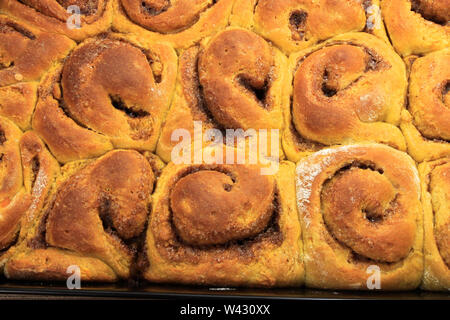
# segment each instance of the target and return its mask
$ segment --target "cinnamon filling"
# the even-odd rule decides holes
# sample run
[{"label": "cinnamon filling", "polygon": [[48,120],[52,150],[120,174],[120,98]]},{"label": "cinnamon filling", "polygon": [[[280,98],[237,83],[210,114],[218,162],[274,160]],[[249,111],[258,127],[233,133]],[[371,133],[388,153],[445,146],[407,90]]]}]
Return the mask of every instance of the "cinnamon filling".
[{"label": "cinnamon filling", "polygon": [[238,80],[241,85],[252,94],[262,107],[266,107],[266,99],[269,87],[269,79],[265,80],[262,86],[258,83],[256,83],[251,79],[242,75],[243,76],[238,76]]},{"label": "cinnamon filling", "polygon": [[40,162],[39,157],[40,156],[36,155],[32,158],[31,163],[31,171],[32,175],[31,184],[31,188],[33,189],[35,183],[40,169]]},{"label": "cinnamon filling", "polygon": [[420,14],[423,18],[434,23],[444,26],[448,25],[450,21],[450,7],[446,1],[424,0],[411,0],[411,10],[416,13]]},{"label": "cinnamon filling", "polygon": [[171,209],[173,213],[173,222],[178,234],[185,243],[193,245],[207,245],[222,244],[235,240],[239,240],[254,237],[265,229],[271,217],[274,192],[274,182],[270,178],[261,176],[253,169],[245,171],[236,168],[236,178],[232,179],[229,174],[214,170],[202,170],[185,176],[178,180],[171,191]]},{"label": "cinnamon filling", "polygon": [[301,41],[305,39],[306,29],[306,23],[308,15],[305,11],[298,10],[292,12],[289,18],[289,26],[291,30],[292,34],[292,39],[296,41]]},{"label": "cinnamon filling", "polygon": [[[393,263],[405,258],[410,252],[415,237],[415,220],[410,217],[407,209],[403,208],[400,195],[389,180],[384,175],[384,171],[373,163],[356,161],[344,166],[325,182],[321,194],[321,208],[325,225],[329,233],[334,239],[338,243],[352,254],[363,257],[368,260],[377,261],[385,263]],[[401,241],[394,241],[394,236],[397,232],[402,233],[404,237]],[[370,185],[366,184],[369,179]]]},{"label": "cinnamon filling", "polygon": [[1,127],[0,129],[0,146],[4,144],[7,140],[5,132]]},{"label": "cinnamon filling", "polygon": [[[281,210],[277,188],[272,183],[254,182],[258,184],[266,184],[265,188],[273,189],[273,194],[264,195],[263,200],[260,193],[252,192],[241,182],[246,178],[224,166],[208,165],[200,165],[187,168],[176,176],[171,195],[167,200],[167,216],[161,217],[158,226],[152,225],[155,234],[160,236],[156,236],[156,245],[161,254],[171,261],[182,261],[186,263],[196,263],[205,255],[210,255],[219,259],[232,259],[233,257],[246,260],[255,256],[256,251],[259,246],[266,243],[278,247],[283,241],[283,235],[280,231],[279,221]],[[220,184],[220,188],[214,188],[210,194],[198,192],[194,195],[192,190],[181,189],[181,184],[185,182],[192,182],[193,178],[207,177],[206,184],[213,180],[211,174],[220,180],[230,180],[224,184]],[[243,202],[234,205],[244,207],[243,214],[232,212],[230,217],[228,212],[220,212],[221,207],[234,206],[224,201],[221,205],[216,199],[214,193],[231,197],[240,191],[244,194]],[[189,206],[198,204],[204,208],[193,215],[189,215]],[[223,219],[222,225],[216,223],[214,217],[207,215],[213,211]],[[189,201],[190,195],[199,201],[195,203]],[[208,203],[203,202],[203,198],[207,199],[211,197]],[[265,207],[262,211],[254,207]],[[251,205],[252,198],[257,204]],[[162,230],[168,230],[163,232],[164,236],[160,237]],[[251,212],[257,212],[256,218]],[[193,225],[194,231],[188,228]],[[186,191],[182,195],[180,191]],[[207,186],[206,190],[212,189]],[[202,220],[207,222],[202,224]],[[186,217],[190,219],[182,219]]]},{"label": "cinnamon filling", "polygon": [[110,95],[111,103],[116,109],[122,111],[128,116],[133,119],[138,118],[143,118],[149,116],[149,113],[143,110],[138,110],[133,107],[135,106],[127,106],[125,102],[119,97],[121,96],[114,95]]},{"label": "cinnamon filling", "polygon": [[169,0],[155,0],[151,1],[142,1],[141,4],[142,9],[144,13],[154,16],[162,13],[168,10],[168,9],[171,5],[171,4]]},{"label": "cinnamon filling", "polygon": [[[78,7],[81,15],[88,17],[92,17],[96,15],[104,10],[108,1],[104,1],[103,7],[99,7],[99,0],[17,0],[22,4],[31,8],[39,12],[40,13],[50,17],[55,18],[62,22],[66,22],[64,18],[68,15],[67,11],[68,7],[73,6],[73,5]],[[54,5],[57,3],[59,5]]]},{"label": "cinnamon filling", "polygon": [[31,40],[35,40],[37,38],[36,37],[33,33],[22,26],[12,21],[8,21],[4,23],[0,23],[0,33],[5,33],[16,32],[27,38]]}]

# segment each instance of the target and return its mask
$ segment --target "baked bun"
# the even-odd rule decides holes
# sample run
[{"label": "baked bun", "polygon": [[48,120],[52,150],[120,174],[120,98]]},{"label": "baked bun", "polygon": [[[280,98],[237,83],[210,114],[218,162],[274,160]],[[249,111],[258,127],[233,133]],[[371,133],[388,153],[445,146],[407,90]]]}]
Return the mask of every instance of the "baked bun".
[{"label": "baked bun", "polygon": [[64,163],[70,161],[97,157],[114,148],[131,148],[141,150],[154,151],[160,131],[161,124],[167,111],[174,88],[176,77],[176,54],[173,49],[163,44],[152,44],[148,46],[143,42],[138,42],[121,35],[110,34],[87,40],[78,46],[63,63],[57,65],[48,72],[42,80],[39,89],[39,96],[32,122],[33,129],[39,133],[57,159]]},{"label": "baked bun", "polygon": [[268,0],[242,0],[235,3],[231,24],[249,28],[272,42],[284,52],[288,54],[304,49],[342,33],[362,31],[376,35],[388,42],[381,16],[378,0],[365,1],[361,0],[338,1],[332,0],[280,0],[276,1]]},{"label": "baked bun", "polygon": [[[181,53],[177,89],[170,110],[164,125],[157,149],[157,154],[166,162],[171,161],[171,152],[178,141],[173,141],[172,136],[175,129],[186,129],[194,138],[194,121],[201,121],[203,132],[210,129],[222,130],[224,137],[227,129],[253,130],[248,134],[257,136],[260,129],[270,130],[275,129],[281,130],[283,125],[282,100],[283,87],[287,84],[285,75],[287,68],[287,59],[282,53],[256,34],[245,29],[232,27],[222,31],[213,37],[206,39],[200,45],[189,48]],[[268,142],[272,139],[268,131]]]},{"label": "baked bun", "polygon": [[80,268],[82,281],[111,281],[132,276],[135,261],[134,257],[139,244],[138,238],[145,230],[155,177],[151,166],[144,156],[135,151],[127,150],[115,150],[97,159],[72,162],[61,168],[62,172],[52,189],[51,196],[43,209],[36,213],[36,222],[28,233],[26,241],[5,266],[5,274],[12,279],[55,280],[65,280],[67,276],[67,268],[72,265],[76,265]]},{"label": "baked bun", "polygon": [[0,196],[0,214],[2,218],[0,222],[0,269],[2,269],[5,262],[16,252],[34,221],[34,211],[40,209],[48,194],[49,189],[59,170],[59,165],[50,154],[43,143],[34,132],[28,132],[24,134],[8,119],[0,117],[0,177],[1,181]]},{"label": "baked bun", "polygon": [[[31,24],[41,29],[52,33],[63,34],[77,41],[82,40],[108,30],[111,26],[113,13],[112,8],[112,0],[2,0],[0,3],[0,11],[4,11],[10,15],[15,17],[21,21]],[[79,9],[79,15],[75,16],[78,12],[74,10],[70,10],[76,5]]]},{"label": "baked bun", "polygon": [[382,15],[385,22],[388,33],[394,47],[402,56],[407,56],[413,54],[426,54],[430,52],[446,48],[450,46],[450,0],[382,0],[381,6],[382,10]]},{"label": "baked bun", "polygon": [[443,157],[450,156],[450,92],[450,49],[445,49],[414,60],[414,58],[410,59],[412,63],[410,74],[410,79],[408,98],[408,111],[404,111],[402,115],[402,122],[401,127],[407,142],[408,147],[408,151],[415,160],[419,162],[426,160],[435,160]]},{"label": "baked bun", "polygon": [[163,171],[153,196],[154,200],[147,233],[145,247],[146,268],[144,268],[143,277],[151,282],[164,283],[179,283],[196,285],[270,287],[281,286],[300,286],[303,282],[304,271],[301,256],[302,251],[300,227],[295,204],[294,165],[288,162],[280,162],[279,171],[274,175],[261,175],[261,166],[256,164],[220,164],[216,161],[205,161],[200,164],[169,164]]},{"label": "baked bun", "polygon": [[226,26],[235,0],[179,0],[175,1],[161,0],[146,0],[142,1],[130,0],[114,0],[114,9],[115,15],[113,25],[115,29],[122,32],[133,33],[151,40],[157,42],[161,41],[170,43],[177,48],[186,48],[193,45],[202,39],[215,33]]},{"label": "baked bun", "polygon": [[37,82],[45,71],[58,61],[64,58],[75,43],[66,37],[41,31],[26,24],[0,13],[0,115],[10,119],[23,130],[29,129],[31,125],[31,118],[36,101],[36,96]]},{"label": "baked bun", "polygon": [[385,43],[376,37],[363,33],[351,33],[342,35],[290,56],[290,74],[294,77],[285,97],[285,127],[283,137],[283,148],[289,160],[297,161],[304,156],[328,146],[366,142],[374,142],[383,143],[401,150],[406,150],[405,140],[399,128],[401,111],[404,106],[407,84],[406,72],[403,60]]},{"label": "baked bun", "polygon": [[424,227],[425,233],[424,246],[425,268],[422,288],[426,290],[445,291],[450,289],[450,187],[450,158],[446,158],[436,161],[423,163],[419,165],[419,171],[421,176],[422,186],[422,200],[424,211]]},{"label": "baked bun", "polygon": [[380,270],[380,286],[382,290],[410,290],[419,286],[423,272],[423,240],[422,209],[420,201],[420,183],[414,161],[406,154],[384,145],[372,144],[362,144],[321,150],[300,161],[297,166],[297,197],[303,232],[306,275],[306,285],[314,288],[367,290],[371,268]]}]

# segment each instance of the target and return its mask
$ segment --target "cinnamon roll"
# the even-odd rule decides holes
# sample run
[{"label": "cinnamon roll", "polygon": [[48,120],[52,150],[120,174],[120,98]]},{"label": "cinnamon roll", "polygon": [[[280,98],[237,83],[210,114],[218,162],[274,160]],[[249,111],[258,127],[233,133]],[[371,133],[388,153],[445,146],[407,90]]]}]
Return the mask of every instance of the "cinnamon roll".
[{"label": "cinnamon roll", "polygon": [[34,81],[39,80],[43,73],[54,63],[66,56],[69,51],[75,44],[69,39],[63,36],[40,31],[6,15],[0,14],[0,115],[10,119],[23,130],[29,129],[32,115],[36,101],[36,91],[37,85]]},{"label": "cinnamon roll", "polygon": [[413,54],[424,54],[449,47],[450,43],[450,2],[446,0],[382,0],[381,6],[382,10],[382,15],[385,22],[388,33],[393,45],[397,52],[403,56],[407,56]]},{"label": "cinnamon roll", "polygon": [[52,280],[67,280],[67,268],[73,264],[80,268],[82,281],[112,281],[131,277],[135,263],[135,252],[139,250],[140,236],[145,229],[155,176],[149,163],[143,155],[133,150],[115,150],[97,159],[72,162],[64,166],[52,190],[50,198],[43,209],[38,212],[36,222],[28,233],[25,243],[7,263],[5,267],[5,273],[8,278],[15,279]]},{"label": "cinnamon roll", "polygon": [[287,84],[285,75],[287,66],[286,57],[262,38],[250,31],[240,28],[229,28],[206,40],[201,45],[192,47],[184,51],[180,57],[178,83],[168,116],[165,122],[157,148],[157,154],[166,162],[170,161],[171,151],[177,142],[172,140],[172,134],[174,130],[182,128],[187,130],[194,136],[194,121],[202,121],[203,132],[209,129],[222,130],[224,137],[227,129],[243,130],[257,136],[260,129],[268,130],[268,141],[271,141],[270,129],[280,130],[283,126],[282,105],[282,97],[283,87]]},{"label": "cinnamon roll", "polygon": [[261,166],[250,164],[220,164],[216,161],[194,165],[178,165],[171,163],[163,170],[156,189],[147,233],[142,266],[144,278],[152,282],[163,283],[178,283],[199,285],[271,287],[278,286],[300,286],[303,282],[303,272],[301,234],[295,203],[294,164],[289,162],[281,162],[278,173],[274,175],[261,175]]},{"label": "cinnamon roll", "polygon": [[285,95],[285,129],[283,135],[283,148],[289,160],[297,161],[304,156],[328,146],[364,142],[372,142],[383,143],[401,150],[407,149],[404,138],[398,127],[407,89],[407,80],[405,66],[400,57],[384,42],[376,37],[363,33],[350,33],[341,35],[313,47],[292,55],[290,59],[290,73],[292,77],[292,86],[288,87],[289,93]]},{"label": "cinnamon roll", "polygon": [[205,37],[210,36],[227,26],[229,17],[235,0],[179,0],[175,1],[163,0],[146,0],[142,1],[132,0],[114,0],[114,10],[115,14],[113,24],[114,28],[122,32],[138,34],[157,42],[161,41],[170,43],[177,48],[186,48],[191,46],[198,42]]},{"label": "cinnamon roll", "polygon": [[2,0],[0,3],[0,11],[3,11],[15,17],[21,21],[31,24],[41,29],[54,33],[65,35],[77,41],[82,40],[108,30],[111,26],[113,14],[112,7],[112,0]]},{"label": "cinnamon roll", "polygon": [[324,40],[328,39],[339,34],[355,31],[364,31],[375,35],[388,42],[379,6],[379,0],[354,0],[346,1],[324,0],[280,0],[276,1],[266,0],[243,0],[237,2],[233,10],[231,24],[248,28],[268,39],[287,54],[304,49]]},{"label": "cinnamon roll", "polygon": [[447,48],[416,59],[412,58],[413,63],[411,67],[408,97],[408,111],[403,111],[401,127],[407,142],[408,151],[416,161],[421,162],[425,160],[435,160],[443,157],[450,156],[450,69],[450,49]]},{"label": "cinnamon roll", "polygon": [[422,247],[423,243],[422,214],[420,199],[420,183],[414,161],[406,154],[384,145],[374,144],[362,144],[321,150],[300,161],[297,167],[297,201],[303,229],[306,277],[306,285],[314,288],[367,290],[371,266],[376,266],[380,272],[380,285],[382,290],[404,290],[416,288],[420,283],[423,270],[423,262]]},{"label": "cinnamon roll", "polygon": [[16,243],[17,237],[20,230],[20,222],[25,212],[30,204],[30,199],[24,190],[23,185],[23,174],[21,164],[19,143],[22,133],[19,128],[6,118],[0,117],[0,176],[1,180],[0,197],[0,214],[2,218],[0,221],[0,267],[4,264],[5,258],[7,258],[10,247]]},{"label": "cinnamon roll", "polygon": [[6,118],[0,117],[0,176],[1,180],[0,197],[0,214],[1,218],[0,225],[0,268],[2,269],[4,264],[16,251],[34,220],[33,212],[41,207],[48,194],[48,190],[59,169],[59,165],[46,149],[41,140],[32,132],[22,133],[19,128]]},{"label": "cinnamon roll", "polygon": [[424,244],[425,268],[422,286],[423,289],[437,291],[446,290],[450,290],[450,212],[449,208],[450,204],[450,158],[445,158],[437,161],[423,163],[419,165],[419,172],[421,176],[422,188],[422,200],[424,211],[424,227],[425,233]]},{"label": "cinnamon roll", "polygon": [[39,89],[39,97],[31,125],[42,137],[56,158],[61,162],[97,157],[114,148],[130,148],[151,151],[155,149],[161,125],[167,111],[175,85],[177,69],[176,63],[177,57],[173,49],[163,44],[147,44],[143,38],[140,43],[122,35],[109,34],[87,40],[78,46],[64,62],[51,69],[42,80]]}]

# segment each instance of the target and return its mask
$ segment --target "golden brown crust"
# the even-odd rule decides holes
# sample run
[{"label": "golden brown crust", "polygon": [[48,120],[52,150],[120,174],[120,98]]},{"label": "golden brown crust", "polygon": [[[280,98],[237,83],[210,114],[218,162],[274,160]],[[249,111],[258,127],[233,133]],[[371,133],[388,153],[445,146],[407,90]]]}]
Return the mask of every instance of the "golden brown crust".
[{"label": "golden brown crust", "polygon": [[[450,157],[450,83],[450,0],[112,0],[0,0],[0,269],[8,278],[30,280],[66,280],[69,265],[80,266],[82,281],[113,281],[144,278],[152,282],[203,285],[271,287],[303,285],[332,289],[366,289],[370,266],[380,266],[382,290],[406,290],[418,287],[421,278],[423,290],[450,290],[450,240],[449,231]],[[197,149],[226,139],[227,128],[235,130],[231,144],[242,143],[247,157],[265,155],[299,162],[296,208],[294,163],[282,161],[278,173],[268,176],[261,174],[264,161],[257,165],[210,164],[214,154]],[[166,164],[182,137],[173,134],[178,128],[191,135],[191,152],[203,155],[202,164]],[[69,29],[67,22],[72,21],[71,4],[81,8],[81,29]],[[416,167],[404,150],[420,164],[422,205],[418,202]],[[259,130],[281,130],[281,135],[260,135]],[[303,219],[305,255],[297,211]],[[422,206],[425,214],[424,250],[422,244]],[[202,130],[194,132],[194,122],[202,121]],[[275,141],[280,154],[272,154]]]},{"label": "golden brown crust", "polygon": [[299,162],[297,168],[297,198],[304,236],[306,279],[306,285],[315,288],[368,290],[367,285],[370,275],[367,271],[370,266],[377,266],[381,271],[380,283],[382,290],[410,290],[419,286],[423,270],[423,239],[422,208],[420,202],[420,184],[415,164],[409,156],[404,153],[383,145],[373,144],[364,144],[326,149],[315,153]]},{"label": "golden brown crust", "polygon": [[30,203],[30,201],[23,189],[23,177],[20,158],[20,153],[19,142],[23,133],[13,123],[5,118],[0,118],[0,172],[1,176],[0,197],[0,214],[2,218],[0,225],[0,250],[5,251],[16,241],[17,235],[20,229],[20,221]]},{"label": "golden brown crust", "polygon": [[76,43],[63,36],[41,31],[13,18],[0,14],[0,87],[23,81],[29,81],[38,80],[42,75],[52,64],[66,56],[69,51]]},{"label": "golden brown crust", "polygon": [[64,36],[43,32],[20,21],[0,13],[0,115],[10,119],[23,130],[29,129],[31,125],[31,118],[36,102],[36,91],[37,83],[30,81],[36,81],[56,62],[62,59],[75,44],[74,42]]},{"label": "golden brown crust", "polygon": [[381,17],[378,0],[353,0],[347,1],[325,0],[280,0],[276,1],[266,0],[244,0],[236,2],[230,24],[249,28],[272,42],[284,52],[288,54],[304,49],[324,40],[343,33],[358,31],[364,31],[378,36],[388,42]]},{"label": "golden brown crust", "polygon": [[143,233],[146,223],[154,181],[154,175],[150,165],[142,155],[135,151],[114,150],[96,160],[71,163],[62,168],[62,173],[52,190],[52,195],[42,210],[35,212],[37,216],[20,250],[6,265],[5,272],[8,277],[22,279],[60,280],[67,276],[66,271],[70,265],[78,265],[82,270],[81,277],[83,281],[112,281],[122,278],[129,278],[132,271],[135,252],[139,237]]},{"label": "golden brown crust", "polygon": [[4,272],[9,279],[24,280],[55,281],[65,281],[73,273],[67,271],[69,266],[78,266],[82,277],[82,281],[113,282],[118,280],[117,276],[114,272],[108,265],[97,259],[93,258],[80,256],[75,254],[66,252],[53,248],[39,249],[31,251],[20,252],[11,260],[6,264]]},{"label": "golden brown crust", "polygon": [[405,57],[412,54],[426,54],[430,52],[446,48],[450,45],[450,28],[449,24],[450,18],[450,1],[446,0],[432,1],[434,0],[382,0],[381,5],[383,18],[385,22],[388,33],[394,47],[398,53]]},{"label": "golden brown crust", "polygon": [[[80,41],[110,29],[113,15],[112,6],[112,0],[65,0],[61,1],[53,0],[5,0],[0,2],[0,9],[22,21],[24,21],[46,31],[65,35],[77,41]],[[80,26],[70,27],[67,22],[75,23],[74,16],[75,11],[67,10],[73,5],[78,6],[80,10]]]},{"label": "golden brown crust", "polygon": [[180,178],[174,185],[170,195],[170,201],[173,223],[176,232],[184,243],[196,246],[224,244],[230,241],[235,241],[255,237],[265,229],[272,217],[273,205],[275,193],[275,186],[272,178],[260,175],[259,168],[249,168],[235,167],[233,173],[228,173],[229,168],[225,168],[225,172],[210,170],[202,170]]},{"label": "golden brown crust", "polygon": [[30,82],[28,83],[19,83],[3,87],[0,87],[0,115],[8,118],[11,120],[23,130],[28,130],[31,126],[31,119],[34,109],[36,101],[37,85],[38,84]]},{"label": "golden brown crust", "polygon": [[371,142],[383,143],[401,150],[406,150],[406,144],[399,128],[401,110],[404,106],[407,84],[405,67],[399,56],[383,41],[373,36],[363,33],[350,33],[335,37],[315,47],[290,55],[290,74],[292,78],[292,86],[287,84],[284,103],[285,125],[283,136],[283,147],[289,160],[296,161],[310,153],[331,145]]},{"label": "golden brown crust", "polygon": [[450,249],[449,245],[450,229],[450,218],[449,209],[450,201],[449,197],[450,191],[450,158],[445,158],[431,162],[425,162],[419,165],[419,172],[421,177],[422,189],[422,200],[424,211],[424,228],[425,232],[424,245],[424,257],[425,267],[422,286],[423,289],[428,290],[439,291],[450,290]]},{"label": "golden brown crust", "polygon": [[[144,278],[152,282],[193,284],[198,285],[253,286],[261,287],[298,286],[303,282],[303,264],[301,260],[301,236],[295,204],[295,195],[292,163],[282,162],[278,173],[273,176],[261,176],[259,165],[224,165],[218,164],[182,165],[168,164],[159,179],[146,238],[146,256],[148,260],[148,266],[144,273]],[[195,219],[198,223],[194,226],[184,220],[177,222],[180,217],[180,207],[183,211],[183,219],[194,206],[198,215]],[[180,195],[178,188],[188,179],[193,186],[198,186],[188,194]],[[226,201],[222,194],[229,191],[228,197],[235,198],[236,202]],[[229,219],[223,214],[231,210],[235,219]],[[270,219],[268,222],[266,209],[269,209]],[[232,210],[237,206],[243,206],[238,210]]]},{"label": "golden brown crust", "polygon": [[177,89],[168,116],[165,122],[157,148],[157,154],[165,161],[170,161],[171,151],[178,141],[172,141],[172,133],[177,129],[186,129],[194,137],[194,121],[202,121],[203,132],[209,129],[241,129],[245,131],[251,129],[257,131],[261,129],[281,129],[283,124],[281,107],[282,99],[282,88],[285,78],[286,58],[262,38],[248,30],[240,28],[228,28],[210,39],[206,39],[200,47],[194,46],[181,53]]},{"label": "golden brown crust", "polygon": [[408,97],[408,111],[402,112],[402,120],[401,127],[408,146],[408,151],[415,160],[419,162],[439,159],[450,155],[450,95],[449,91],[450,85],[450,49],[445,49],[414,60],[411,67],[410,79]]},{"label": "golden brown crust", "polygon": [[163,44],[149,44],[144,41],[139,42],[125,36],[113,34],[87,40],[76,48],[64,63],[53,68],[42,80],[39,89],[39,97],[33,119],[32,126],[42,137],[58,160],[63,162],[96,157],[114,148],[132,148],[151,151],[155,149],[161,125],[170,103],[176,79],[176,55],[173,49]]},{"label": "golden brown crust", "polygon": [[[19,175],[21,181],[17,181],[20,189],[16,196],[10,195],[3,201],[4,210],[1,215],[5,217],[2,227],[6,227],[6,221],[10,222],[8,227],[2,229],[2,244],[6,246],[0,256],[0,267],[13,255],[17,252],[19,252],[30,229],[36,221],[36,211],[40,210],[46,201],[49,191],[59,170],[59,166],[55,159],[51,156],[43,143],[34,132],[29,132],[12,139],[16,145],[18,159],[13,157],[11,153],[11,131],[5,129],[6,135],[10,140],[4,141],[2,153],[4,156],[5,161],[14,161],[15,165],[3,163],[3,165],[17,171],[17,178]],[[2,120],[2,128],[7,128],[7,119]],[[10,178],[15,175],[10,174]],[[15,131],[20,132],[17,128]]]},{"label": "golden brown crust", "polygon": [[156,42],[167,42],[178,48],[187,48],[197,43],[202,39],[215,33],[228,25],[228,19],[232,9],[235,0],[220,0],[216,1],[208,0],[179,0],[173,3],[166,0],[147,0],[143,1],[123,0],[114,0],[114,16],[113,27],[121,32],[132,33],[149,39]]}]

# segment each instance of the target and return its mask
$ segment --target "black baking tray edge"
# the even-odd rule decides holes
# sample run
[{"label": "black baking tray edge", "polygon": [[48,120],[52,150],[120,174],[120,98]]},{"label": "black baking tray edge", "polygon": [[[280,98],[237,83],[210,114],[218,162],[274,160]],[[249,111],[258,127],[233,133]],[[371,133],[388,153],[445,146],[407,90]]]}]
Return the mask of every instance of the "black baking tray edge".
[{"label": "black baking tray edge", "polygon": [[81,289],[69,290],[64,283],[30,282],[11,281],[1,277],[0,282],[0,294],[21,294],[57,296],[86,297],[152,299],[246,299],[281,300],[450,300],[450,292],[428,292],[419,290],[403,292],[363,291],[332,291],[301,288],[269,289],[225,288],[192,287],[169,285],[141,284],[137,286],[125,283],[105,284],[81,283]]}]

